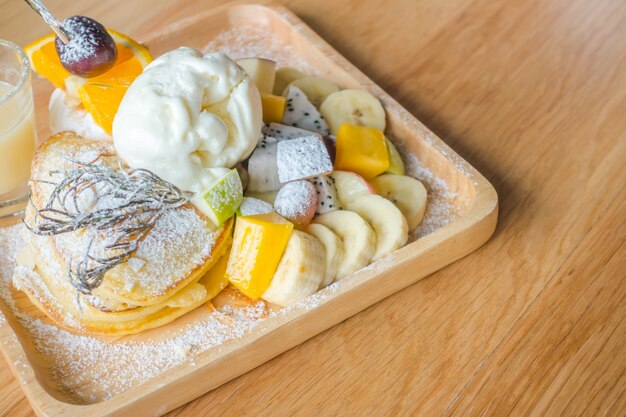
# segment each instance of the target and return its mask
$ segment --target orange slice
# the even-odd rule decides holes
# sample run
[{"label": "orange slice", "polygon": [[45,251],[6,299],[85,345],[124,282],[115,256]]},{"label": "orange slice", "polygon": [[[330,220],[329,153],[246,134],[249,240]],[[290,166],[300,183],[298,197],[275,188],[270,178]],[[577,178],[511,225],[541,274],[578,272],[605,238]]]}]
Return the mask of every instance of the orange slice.
[{"label": "orange slice", "polygon": [[107,29],[115,41],[118,49],[118,57],[113,67],[104,74],[91,78],[83,78],[70,74],[62,65],[58,57],[54,43],[55,35],[51,34],[41,38],[28,45],[25,49],[33,68],[37,73],[50,81],[58,88],[64,89],[68,94],[78,96],[83,106],[93,117],[95,122],[103,128],[107,133],[111,134],[113,119],[124,95],[132,82],[152,60],[151,56],[147,48],[129,37],[113,30]]}]

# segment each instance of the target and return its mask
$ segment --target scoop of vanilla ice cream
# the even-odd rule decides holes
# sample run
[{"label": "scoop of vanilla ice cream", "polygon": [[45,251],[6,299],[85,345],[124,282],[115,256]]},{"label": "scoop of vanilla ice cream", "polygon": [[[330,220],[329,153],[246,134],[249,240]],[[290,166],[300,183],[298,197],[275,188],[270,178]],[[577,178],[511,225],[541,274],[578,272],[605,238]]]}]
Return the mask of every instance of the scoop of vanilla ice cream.
[{"label": "scoop of vanilla ice cream", "polygon": [[65,131],[71,131],[88,139],[99,140],[110,140],[111,136],[104,131],[100,126],[96,124],[93,118],[81,105],[79,100],[68,96],[63,90],[56,88],[53,92],[50,98],[49,105],[49,127],[53,135]]},{"label": "scoop of vanilla ice cream", "polygon": [[129,166],[149,170],[184,190],[198,192],[205,189],[224,175],[224,167],[231,167],[251,153],[262,136],[262,110],[260,96],[255,84],[237,64],[223,53],[210,53],[205,55],[193,48],[182,47],[163,55],[146,67],[143,73],[136,78],[124,96],[113,123],[113,137],[116,150]]}]

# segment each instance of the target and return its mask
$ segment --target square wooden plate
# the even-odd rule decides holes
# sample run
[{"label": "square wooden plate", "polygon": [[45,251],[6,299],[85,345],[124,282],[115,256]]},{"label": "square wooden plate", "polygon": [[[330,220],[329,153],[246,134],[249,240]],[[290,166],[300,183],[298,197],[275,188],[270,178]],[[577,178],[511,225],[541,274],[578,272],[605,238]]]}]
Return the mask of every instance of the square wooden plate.
[{"label": "square wooden plate", "polygon": [[41,416],[100,416],[161,415],[246,372],[469,253],[483,244],[493,233],[497,219],[497,194],[486,179],[381,89],[339,54],[293,14],[281,6],[235,3],[222,6],[179,22],[152,36],[147,43],[155,56],[182,45],[204,48],[210,40],[230,29],[248,25],[256,27],[289,45],[292,57],[313,67],[317,73],[344,88],[359,88],[368,90],[381,99],[388,116],[388,130],[406,152],[411,154],[435,176],[446,182],[457,215],[454,221],[418,239],[383,259],[336,284],[330,296],[322,297],[315,307],[296,307],[263,322],[238,339],[197,355],[184,364],[175,366],[149,380],[107,400],[80,405],[56,389],[46,369],[45,361],[4,302],[0,302],[0,306],[7,319],[0,324],[0,341],[3,352],[37,414]]}]

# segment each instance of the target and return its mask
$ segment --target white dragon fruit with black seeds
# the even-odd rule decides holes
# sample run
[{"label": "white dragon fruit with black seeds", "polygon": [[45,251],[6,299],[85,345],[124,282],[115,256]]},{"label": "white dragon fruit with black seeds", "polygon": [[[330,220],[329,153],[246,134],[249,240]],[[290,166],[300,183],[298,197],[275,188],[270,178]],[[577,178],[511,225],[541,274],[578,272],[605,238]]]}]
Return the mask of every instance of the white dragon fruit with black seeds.
[{"label": "white dragon fruit with black seeds", "polygon": [[264,130],[264,135],[275,138],[279,141],[283,140],[294,139],[307,136],[315,135],[319,135],[319,133],[299,128],[277,123],[271,122]]},{"label": "white dragon fruit with black seeds", "polygon": [[285,112],[283,118],[283,123],[287,125],[316,132],[324,136],[330,135],[330,130],[326,122],[323,117],[302,91],[298,87],[290,86],[288,90]]},{"label": "white dragon fruit with black seeds", "polygon": [[310,180],[313,184],[317,193],[317,204],[316,215],[318,215],[342,209],[340,208],[334,179],[329,175],[315,177]]},{"label": "white dragon fruit with black seeds", "polygon": [[269,137],[265,137],[259,143],[249,159],[248,164],[248,182],[247,189],[254,192],[264,192],[275,191],[279,189],[281,185],[278,177],[277,158],[277,143],[276,139]]}]

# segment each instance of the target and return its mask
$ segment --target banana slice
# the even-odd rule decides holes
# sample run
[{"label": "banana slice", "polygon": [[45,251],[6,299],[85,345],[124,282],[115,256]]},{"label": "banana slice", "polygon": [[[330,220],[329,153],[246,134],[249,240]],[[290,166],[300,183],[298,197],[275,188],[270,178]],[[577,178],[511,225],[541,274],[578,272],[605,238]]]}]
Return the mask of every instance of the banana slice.
[{"label": "banana slice", "polygon": [[325,271],[325,248],[316,237],[300,231],[294,230],[275,272],[270,285],[261,297],[267,301],[282,306],[287,306],[297,302],[317,291],[324,277]]},{"label": "banana slice", "polygon": [[383,174],[371,180],[371,184],[381,196],[389,200],[397,206],[407,220],[409,230],[412,230],[420,224],[424,216],[427,200],[427,192],[422,183],[418,180],[409,176],[388,174]]},{"label": "banana slice", "polygon": [[300,78],[306,77],[307,75],[301,71],[291,67],[283,67],[276,70],[274,83],[273,90],[273,95],[281,95],[289,83]]},{"label": "banana slice", "polygon": [[408,239],[408,227],[406,219],[398,208],[393,203],[378,195],[366,195],[356,198],[347,204],[347,209],[355,212],[365,219],[372,227],[375,231],[377,240],[376,249],[372,257],[373,262],[387,255],[397,249],[405,245]]},{"label": "banana slice", "polygon": [[382,105],[378,99],[366,91],[347,89],[330,94],[320,106],[320,111],[324,117],[330,128],[332,133],[335,135],[340,125],[344,123],[374,128],[384,131],[386,125],[385,112]]},{"label": "banana slice", "polygon": [[344,255],[337,273],[336,280],[341,279],[354,272],[368,265],[376,248],[376,234],[370,225],[360,216],[354,212],[346,210],[339,210],[320,215],[315,219],[314,223],[319,223],[329,228],[339,236],[343,242]]},{"label": "banana slice", "polygon": [[339,91],[339,88],[331,82],[323,78],[312,76],[308,77],[305,77],[292,81],[285,89],[282,93],[283,96],[287,97],[288,87],[292,85],[300,88],[315,107],[319,109],[320,106],[325,99],[332,93]]},{"label": "banana slice", "polygon": [[320,289],[329,285],[334,281],[344,254],[343,243],[340,237],[327,227],[321,224],[314,224],[309,225],[306,230],[306,232],[318,238],[324,247],[326,256],[325,273],[324,278],[320,286]]}]

